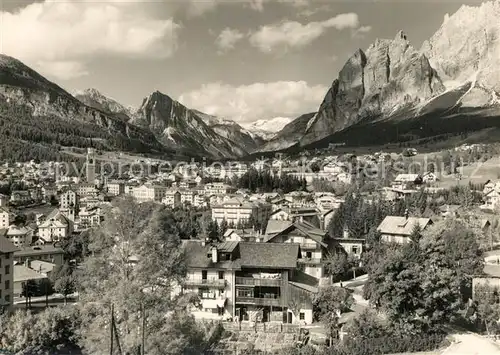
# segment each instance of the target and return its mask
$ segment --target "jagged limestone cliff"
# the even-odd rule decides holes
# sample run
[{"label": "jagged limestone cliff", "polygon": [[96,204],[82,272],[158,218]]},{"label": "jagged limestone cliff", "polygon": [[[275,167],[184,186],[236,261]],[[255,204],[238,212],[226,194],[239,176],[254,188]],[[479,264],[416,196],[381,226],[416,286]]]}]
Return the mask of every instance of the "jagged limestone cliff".
[{"label": "jagged limestone cliff", "polygon": [[413,48],[410,44],[404,32],[400,31],[394,40],[378,40],[365,51],[358,49],[343,67],[338,76],[327,93],[317,113],[308,123],[305,134],[300,141],[300,145],[306,145],[330,135],[365,119],[377,119],[394,113],[401,110],[413,107],[443,92],[445,88],[436,72],[431,66],[427,57]]}]

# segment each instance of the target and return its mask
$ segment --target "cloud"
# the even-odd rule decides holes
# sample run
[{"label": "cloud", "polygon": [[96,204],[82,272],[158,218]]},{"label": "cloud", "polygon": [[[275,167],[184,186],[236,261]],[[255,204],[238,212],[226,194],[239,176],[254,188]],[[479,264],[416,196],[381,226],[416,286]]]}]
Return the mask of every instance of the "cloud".
[{"label": "cloud", "polygon": [[239,31],[235,29],[225,28],[219,35],[216,40],[216,44],[219,49],[219,52],[222,53],[232,49],[234,49],[236,43],[244,38],[244,34]]},{"label": "cloud", "polygon": [[62,79],[71,78],[87,74],[87,63],[96,58],[113,55],[129,58],[163,58],[171,56],[176,50],[179,26],[172,19],[158,20],[144,8],[144,3],[114,0],[105,2],[98,2],[87,0],[76,2],[62,2],[54,0],[47,0],[44,2],[32,3],[12,13],[6,12],[0,13],[3,19],[0,52],[17,58],[46,74]]},{"label": "cloud", "polygon": [[200,89],[185,93],[179,97],[179,101],[188,107],[196,109],[209,114],[236,120],[240,122],[250,122],[260,119],[267,119],[275,117],[297,117],[302,114],[317,110],[329,88],[321,85],[311,86],[304,81],[279,81],[267,83],[257,83],[240,86],[233,86],[221,83],[212,83],[203,85]]},{"label": "cloud", "polygon": [[357,29],[359,26],[359,19],[357,14],[353,13],[344,13],[336,16],[324,21],[318,22],[312,22],[304,24],[294,21],[288,21],[277,24],[261,26],[259,30],[251,34],[250,39],[251,44],[263,52],[270,52],[276,47],[303,47],[309,44],[318,38],[328,29],[333,28],[338,30],[351,29]]},{"label": "cloud", "polygon": [[88,75],[89,73],[86,69],[84,64],[80,62],[72,61],[52,61],[46,62],[40,61],[38,65],[43,68],[45,72],[51,73],[53,76],[58,78],[62,80],[68,80]]},{"label": "cloud", "polygon": [[316,0],[201,0],[183,0],[188,6],[188,14],[192,16],[200,16],[211,11],[215,10],[218,6],[225,5],[242,5],[255,11],[262,12],[264,11],[266,3],[272,3],[270,2],[278,3],[295,7],[304,7]]},{"label": "cloud", "polygon": [[361,26],[354,31],[352,35],[354,37],[364,37],[365,34],[370,32],[372,29],[372,27],[370,26]]}]

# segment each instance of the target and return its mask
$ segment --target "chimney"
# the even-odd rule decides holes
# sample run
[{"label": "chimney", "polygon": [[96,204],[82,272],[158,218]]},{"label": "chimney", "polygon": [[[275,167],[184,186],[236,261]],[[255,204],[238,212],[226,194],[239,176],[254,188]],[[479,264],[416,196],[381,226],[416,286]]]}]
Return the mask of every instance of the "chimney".
[{"label": "chimney", "polygon": [[349,238],[349,230],[347,226],[344,226],[343,233],[343,238],[345,239]]},{"label": "chimney", "polygon": [[212,249],[212,261],[213,263],[217,263],[218,261],[218,254],[217,247],[214,246]]},{"label": "chimney", "polygon": [[404,215],[405,219],[408,219],[409,217],[409,213],[408,209],[405,209]]},{"label": "chimney", "polygon": [[31,260],[28,258],[27,258],[24,263],[26,265],[23,265],[27,268],[30,268],[31,264]]}]

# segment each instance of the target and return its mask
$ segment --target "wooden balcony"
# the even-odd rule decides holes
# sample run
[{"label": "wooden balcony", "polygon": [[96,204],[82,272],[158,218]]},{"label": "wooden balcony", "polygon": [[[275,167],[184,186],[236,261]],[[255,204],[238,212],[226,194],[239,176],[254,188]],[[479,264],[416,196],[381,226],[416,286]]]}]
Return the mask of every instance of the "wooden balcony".
[{"label": "wooden balcony", "polygon": [[300,258],[296,261],[301,264],[312,265],[320,265],[322,264],[322,260],[318,258]]},{"label": "wooden balcony", "polygon": [[279,298],[265,298],[247,297],[243,297],[237,296],[236,299],[236,303],[241,304],[247,304],[261,306],[269,306],[280,307],[281,305],[281,299]]},{"label": "wooden balcony", "polygon": [[221,288],[225,288],[226,284],[226,280],[224,279],[187,279],[184,281],[184,285],[187,286],[197,287],[198,286],[214,287]]},{"label": "wooden balcony", "polygon": [[307,242],[309,243],[300,243],[300,248],[303,250],[314,250],[319,249],[318,244],[314,243]]},{"label": "wooden balcony", "polygon": [[282,279],[275,279],[244,277],[236,277],[235,284],[237,286],[253,286],[274,287],[280,287]]}]

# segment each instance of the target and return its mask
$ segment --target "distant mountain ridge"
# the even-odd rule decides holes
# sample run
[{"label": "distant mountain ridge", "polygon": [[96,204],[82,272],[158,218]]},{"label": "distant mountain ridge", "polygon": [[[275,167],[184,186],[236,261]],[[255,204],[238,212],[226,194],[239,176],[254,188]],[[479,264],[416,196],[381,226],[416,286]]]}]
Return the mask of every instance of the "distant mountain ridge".
[{"label": "distant mountain ridge", "polygon": [[136,109],[130,107],[126,107],[115,100],[103,94],[95,88],[89,88],[82,91],[76,91],[72,93],[74,97],[88,106],[93,107],[107,113],[112,114],[116,114],[120,118],[127,121],[133,116]]},{"label": "distant mountain ridge", "polygon": [[[87,146],[96,145],[101,149],[126,150],[156,154],[195,156],[213,159],[237,158],[247,155],[263,143],[262,139],[253,135],[234,122],[213,117],[208,122],[206,114],[190,109],[157,90],[144,99],[138,110],[127,107],[104,95],[95,89],[88,89],[71,94],[42,76],[16,59],[5,55],[0,55],[0,112],[3,121],[16,125],[8,120],[13,111],[22,116],[18,118],[34,130],[29,135],[18,133],[19,139],[30,141],[32,136],[43,135],[42,144],[51,144]],[[48,132],[40,132],[35,123],[45,121],[62,126]],[[54,120],[59,118],[59,124]]]},{"label": "distant mountain ridge", "polygon": [[107,113],[84,104],[60,87],[45,78],[15,58],[0,54],[0,117],[1,123],[0,138],[7,144],[19,146],[29,146],[30,142],[38,144],[37,150],[54,153],[54,144],[86,147],[93,146],[104,149],[112,149],[163,154],[171,154],[171,150],[161,145],[149,131],[125,122],[114,115]]}]

